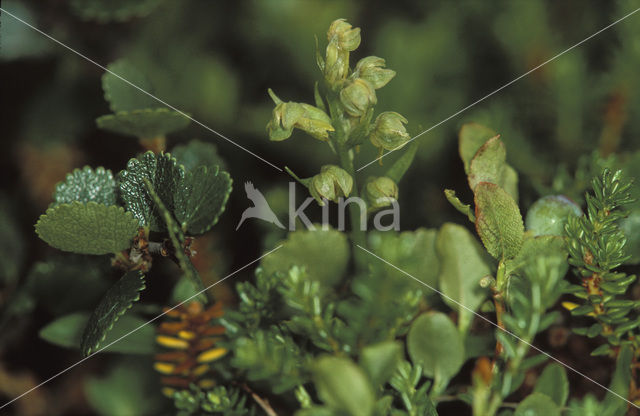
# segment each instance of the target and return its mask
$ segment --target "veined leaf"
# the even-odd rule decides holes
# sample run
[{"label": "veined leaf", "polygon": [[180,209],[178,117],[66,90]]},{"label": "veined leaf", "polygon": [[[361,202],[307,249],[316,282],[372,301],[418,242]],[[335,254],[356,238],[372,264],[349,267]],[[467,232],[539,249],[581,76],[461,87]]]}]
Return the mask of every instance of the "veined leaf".
[{"label": "veined leaf", "polygon": [[480,286],[479,282],[484,276],[491,275],[492,271],[490,266],[491,258],[485,253],[477,239],[465,228],[457,224],[445,223],[437,234],[436,248],[440,263],[439,285],[442,292],[451,299],[443,297],[443,301],[460,314],[458,324],[461,330],[465,331],[471,323],[472,313],[467,309],[460,306],[461,304],[474,311],[478,309],[488,294]]},{"label": "veined leaf", "polygon": [[102,129],[124,135],[133,136],[144,139],[149,139],[166,136],[168,134],[184,128],[190,123],[190,119],[175,111],[165,108],[156,108],[154,109],[144,109],[128,111],[120,111],[114,114],[110,114],[101,116],[96,119],[97,126]]},{"label": "veined leaf", "polygon": [[154,231],[163,231],[166,227],[165,222],[160,213],[155,208],[155,204],[145,185],[145,180],[148,180],[160,199],[170,212],[174,209],[174,195],[183,181],[185,173],[170,154],[162,154],[156,155],[152,152],[147,152],[135,158],[130,159],[125,170],[121,171],[118,176],[120,184],[121,197],[127,209],[139,220],[141,225],[149,226]]},{"label": "veined leaf", "polygon": [[[151,354],[155,352],[155,330],[153,325],[144,325],[147,321],[132,314],[123,315],[116,323],[103,341],[104,346],[114,343],[101,352],[113,352],[131,354]],[[82,335],[90,316],[89,312],[75,312],[58,318],[41,329],[38,335],[43,339],[53,344],[67,348],[80,348]],[[113,342],[126,335],[128,335],[115,343]]]},{"label": "veined leaf", "polygon": [[174,214],[183,231],[191,235],[206,233],[212,226],[216,224],[220,215],[223,211],[232,189],[232,181],[228,173],[220,170],[217,166],[200,166],[187,172],[184,176],[174,195]]},{"label": "veined leaf", "polygon": [[518,206],[510,195],[503,189],[495,184],[481,181],[475,188],[475,197],[476,229],[488,252],[495,258],[499,260],[514,258],[518,253],[523,243],[524,231],[524,224]]},{"label": "veined leaf", "polygon": [[81,348],[83,355],[87,356],[98,349],[98,348],[105,339],[107,334],[113,327],[116,322],[140,297],[140,292],[145,289],[144,275],[139,271],[132,271],[127,273],[115,284],[106,293],[90,317],[82,336]]},{"label": "veined leaf", "polygon": [[[114,112],[163,107],[163,105],[155,99],[139,90],[141,89],[153,94],[153,90],[151,84],[147,77],[143,74],[129,61],[125,59],[120,59],[109,64],[107,68],[110,72],[106,72],[102,77],[102,83],[105,99],[109,102],[111,110]],[[123,80],[128,81],[140,88],[137,88]]]},{"label": "veined leaf", "polygon": [[58,183],[54,194],[54,198],[53,207],[75,201],[86,203],[91,201],[108,206],[117,204],[117,196],[116,192],[117,186],[116,182],[111,171],[98,166],[94,171],[90,166],[86,166],[82,169],[76,169],[67,175],[65,181]]},{"label": "veined leaf", "polygon": [[186,144],[176,145],[171,151],[171,155],[188,171],[192,170],[200,166],[219,166],[220,170],[225,170],[226,164],[217,152],[216,146],[210,143],[197,140],[191,140]]},{"label": "veined leaf", "polygon": [[471,190],[475,190],[476,185],[481,182],[488,182],[501,185],[501,181],[504,174],[506,162],[506,149],[499,136],[495,136],[483,144],[478,150],[472,159],[469,165],[468,180]]},{"label": "veined leaf", "polygon": [[93,202],[86,203],[72,202],[47,209],[46,213],[41,216],[35,227],[39,237],[52,246],[61,250],[85,254],[99,255],[103,254],[116,253],[129,247],[132,239],[138,229],[138,221],[121,207],[104,205]]}]

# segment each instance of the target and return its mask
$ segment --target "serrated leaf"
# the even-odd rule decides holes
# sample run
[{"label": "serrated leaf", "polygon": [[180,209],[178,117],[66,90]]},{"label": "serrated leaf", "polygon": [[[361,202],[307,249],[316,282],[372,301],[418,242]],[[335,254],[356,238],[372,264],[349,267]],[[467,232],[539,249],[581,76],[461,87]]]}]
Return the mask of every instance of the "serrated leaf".
[{"label": "serrated leaf", "polygon": [[500,260],[512,258],[518,254],[523,243],[524,231],[524,224],[518,207],[514,200],[504,189],[493,183],[481,182],[475,187],[475,203],[476,229],[487,251],[495,258]]},{"label": "serrated leaf", "polygon": [[423,313],[412,324],[407,337],[407,348],[413,364],[421,366],[425,376],[437,379],[434,383],[445,383],[458,372],[464,361],[464,344],[459,332],[453,323],[445,314],[439,312]]},{"label": "serrated leaf", "polygon": [[72,202],[47,209],[46,213],[41,215],[35,226],[37,235],[50,245],[61,250],[79,253],[96,255],[116,253],[129,247],[132,239],[138,229],[138,221],[121,207],[104,205],[93,202],[86,203]]},{"label": "serrated leaf", "polygon": [[518,406],[515,411],[514,416],[561,416],[561,411],[551,398],[541,393],[533,393],[525,398]]},{"label": "serrated leaf", "polygon": [[164,108],[156,108],[154,109],[146,109],[118,112],[114,114],[104,115],[97,118],[96,123],[99,128],[120,134],[132,136],[144,139],[149,139],[166,136],[171,133],[184,128],[190,123],[190,119],[175,111]]},{"label": "serrated leaf", "polygon": [[469,165],[468,180],[471,190],[474,190],[477,184],[481,182],[488,182],[501,185],[501,180],[504,174],[506,159],[506,148],[498,135],[490,139],[481,146],[471,160]]},{"label": "serrated leaf", "polygon": [[85,20],[96,20],[101,23],[105,23],[113,21],[122,22],[135,17],[144,17],[153,11],[163,0],[143,0],[132,2],[125,0],[72,0],[70,4],[75,14]]},{"label": "serrated leaf", "polygon": [[[114,325],[103,342],[104,346],[114,343],[101,352],[113,352],[131,354],[151,354],[155,352],[155,328],[151,325],[144,325],[147,321],[135,315],[128,314],[121,317]],[[41,329],[38,335],[43,339],[53,344],[67,348],[79,348],[81,343],[82,335],[90,316],[89,312],[75,312],[58,318]],[[117,342],[112,343],[127,334],[129,335]],[[141,328],[134,332],[135,328]]]},{"label": "serrated leaf", "polygon": [[[376,254],[395,266],[432,287],[436,287],[438,282],[439,262],[435,246],[437,230],[420,228],[415,231],[409,231],[398,233],[390,231],[384,232],[372,231],[369,235],[370,249]],[[406,278],[405,274],[386,264],[381,264],[389,279],[399,279]]]},{"label": "serrated leaf", "polygon": [[210,143],[197,140],[191,140],[186,144],[176,145],[171,151],[171,155],[188,171],[200,166],[219,166],[220,170],[225,170],[226,164],[217,152],[216,146]]},{"label": "serrated leaf", "polygon": [[496,132],[486,127],[476,123],[468,123],[463,125],[459,133],[459,153],[464,165],[465,173],[469,174],[469,168],[471,160],[481,146],[491,138],[497,136]]},{"label": "serrated leaf", "polygon": [[436,241],[436,250],[440,260],[439,287],[442,293],[449,298],[443,297],[443,301],[459,314],[459,327],[464,332],[471,322],[473,314],[467,309],[459,305],[464,305],[471,310],[476,311],[487,297],[487,292],[480,287],[480,280],[485,276],[493,274],[490,266],[491,258],[485,253],[477,239],[465,228],[457,224],[445,223],[438,233]]},{"label": "serrated leaf", "polygon": [[569,384],[565,368],[555,363],[550,363],[545,368],[538,379],[534,388],[534,393],[543,393],[553,400],[556,405],[560,407],[564,407],[569,395]]},{"label": "serrated leaf", "polygon": [[139,271],[132,271],[127,273],[115,284],[106,293],[90,317],[82,336],[81,349],[84,356],[88,356],[97,349],[105,339],[107,334],[113,327],[115,323],[140,297],[140,292],[146,288],[143,273]]},{"label": "serrated leaf", "polygon": [[371,416],[375,405],[375,397],[373,389],[363,370],[348,358],[325,356],[318,359],[314,366],[314,380],[319,396],[323,402],[335,410],[341,411],[353,416]]},{"label": "serrated leaf", "polygon": [[170,212],[174,209],[174,195],[183,181],[185,173],[170,154],[162,154],[156,155],[152,152],[147,152],[135,158],[130,159],[125,170],[121,171],[118,176],[120,184],[120,194],[126,208],[139,220],[141,225],[149,226],[154,231],[163,231],[166,227],[161,214],[156,210],[154,202],[145,185],[145,180],[148,180],[160,199]]},{"label": "serrated leaf", "polygon": [[220,170],[217,166],[200,166],[187,172],[184,176],[174,195],[174,214],[182,230],[191,235],[206,233],[217,221],[224,209],[232,189],[232,181],[228,173]]},{"label": "serrated leaf", "polygon": [[286,275],[292,266],[304,267],[310,279],[318,281],[326,285],[331,285],[339,282],[346,271],[350,254],[349,244],[345,235],[338,231],[330,229],[313,231],[307,230],[297,231],[290,233],[287,240],[282,243],[283,247],[263,259],[260,264],[268,275],[276,272],[280,272]]},{"label": "serrated leaf", "polygon": [[[107,69],[112,72],[106,72],[102,77],[102,87],[104,92],[105,98],[109,103],[110,107],[113,112],[126,111],[163,107],[161,103],[143,92],[139,89],[152,93],[153,93],[152,85],[146,76],[142,73],[129,61],[125,59],[120,59],[107,65]],[[133,86],[124,80],[129,81],[140,89]]]},{"label": "serrated leaf", "polygon": [[82,169],[76,169],[67,175],[65,181],[59,182],[55,187],[53,207],[75,201],[86,203],[91,201],[108,206],[117,204],[117,185],[115,180],[111,171],[98,166],[94,171],[90,166],[86,166]]}]

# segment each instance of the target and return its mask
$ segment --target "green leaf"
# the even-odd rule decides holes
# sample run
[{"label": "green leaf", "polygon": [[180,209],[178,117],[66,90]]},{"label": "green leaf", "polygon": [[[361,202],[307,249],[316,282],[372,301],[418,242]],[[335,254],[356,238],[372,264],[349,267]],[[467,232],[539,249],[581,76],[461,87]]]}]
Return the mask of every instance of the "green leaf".
[{"label": "green leaf", "polygon": [[[147,321],[135,315],[127,314],[117,321],[103,342],[106,345],[113,344],[101,352],[108,352],[132,354],[151,354],[155,352],[155,328],[151,325],[144,325]],[[88,312],[78,312],[62,316],[42,328],[38,334],[41,338],[53,344],[67,348],[79,348],[81,343],[82,335],[90,316]],[[128,335],[117,342],[112,343],[125,335]],[[140,330],[132,331],[140,327]]]},{"label": "green leaf", "polygon": [[[398,233],[390,231],[386,232],[373,231],[369,235],[369,242],[371,250],[376,254],[395,266],[425,283],[435,288],[438,281],[439,261],[435,247],[437,230],[420,228],[413,232],[409,231]],[[407,279],[405,274],[386,264],[381,264],[390,279]]]},{"label": "green leaf", "polygon": [[373,386],[378,386],[382,385],[388,381],[394,373],[402,355],[402,346],[399,342],[393,341],[385,341],[380,343],[364,347],[361,352],[360,359],[360,366],[366,371]]},{"label": "green leaf", "polygon": [[476,123],[469,123],[463,125],[459,133],[459,153],[464,165],[465,173],[469,174],[469,169],[472,158],[481,147],[484,144],[491,138],[497,136],[496,132],[486,127]]},{"label": "green leaf", "polygon": [[336,410],[340,410],[351,416],[371,416],[375,405],[375,396],[372,387],[363,370],[348,358],[325,356],[318,359],[314,366],[314,380],[319,396],[324,403]]},{"label": "green leaf", "polygon": [[455,191],[446,188],[444,192],[447,199],[458,211],[467,216],[469,220],[473,223],[475,223],[475,216],[473,210],[469,204],[465,204],[460,201],[460,199],[456,196]]},{"label": "green leaf", "polygon": [[434,384],[444,384],[458,372],[464,361],[464,344],[459,332],[453,323],[445,314],[438,312],[423,313],[412,324],[407,337],[407,348],[413,364],[422,366],[425,376],[435,378]]},{"label": "green leaf", "polygon": [[151,360],[141,360],[137,357],[120,360],[115,367],[111,366],[107,374],[103,377],[88,377],[84,382],[84,388],[88,402],[99,415],[108,416],[133,416],[156,415],[161,413],[162,399],[156,393],[159,388],[157,377],[153,372],[148,370],[152,367]]},{"label": "green leaf", "polygon": [[109,206],[117,204],[117,185],[112,172],[101,167],[96,168],[95,172],[90,166],[86,166],[82,169],[76,169],[67,175],[65,181],[59,182],[56,186],[54,194],[54,201],[51,206],[56,206],[76,201],[83,203],[92,202],[90,201]]},{"label": "green leaf", "polygon": [[127,111],[121,111],[114,114],[110,114],[101,116],[96,119],[96,123],[99,128],[124,135],[132,136],[144,139],[149,139],[159,137],[163,137],[173,132],[183,129],[190,123],[190,119],[184,115],[175,111],[164,108],[157,108],[155,109],[146,109]]},{"label": "green leaf", "polygon": [[[125,59],[120,59],[109,64],[107,68],[110,72],[106,72],[102,77],[102,86],[106,100],[108,101],[113,112],[128,111],[160,107],[164,107],[161,103],[155,99],[139,90],[141,89],[153,93],[151,84],[145,75],[140,72],[131,62]],[[120,78],[123,78],[140,88],[138,89]]]},{"label": "green leaf", "polygon": [[152,152],[147,152],[135,158],[130,159],[125,170],[121,171],[118,176],[120,184],[120,194],[126,208],[139,220],[141,225],[148,226],[154,231],[164,231],[166,227],[161,214],[156,210],[154,201],[148,191],[144,181],[148,180],[160,199],[171,213],[174,208],[174,195],[184,180],[185,173],[170,154],[162,154],[156,155]]},{"label": "green leaf", "polygon": [[478,183],[483,182],[488,182],[501,185],[501,180],[504,174],[506,159],[506,149],[499,136],[495,136],[482,145],[478,150],[470,162],[468,176],[468,180],[471,190],[474,190]]},{"label": "green leaf", "polygon": [[[554,256],[567,256],[567,252],[564,237],[548,235],[534,237],[527,232],[523,241],[522,247],[518,254],[512,259],[505,261],[507,277],[512,274],[521,275],[528,266],[534,266],[537,258],[546,258]],[[565,275],[569,267],[568,263],[563,263],[562,268],[559,272],[561,276]]]},{"label": "green leaf", "polygon": [[210,143],[197,140],[191,140],[186,144],[176,145],[171,151],[171,155],[188,171],[200,166],[219,166],[221,170],[225,169],[226,164],[222,158],[218,155],[216,146]]},{"label": "green leaf", "polygon": [[445,223],[438,233],[436,243],[437,254],[440,259],[439,287],[443,294],[450,298],[442,298],[446,303],[459,314],[458,324],[462,332],[466,331],[472,320],[473,313],[459,305],[464,305],[471,310],[477,310],[488,294],[480,286],[479,282],[484,277],[491,274],[490,259],[486,254],[477,240],[467,229],[457,224]]},{"label": "green leaf", "polygon": [[410,144],[400,157],[393,163],[384,176],[385,176],[391,179],[396,183],[399,183],[402,178],[411,165],[416,155],[419,143],[415,141]]},{"label": "green leaf", "polygon": [[132,271],[127,273],[115,284],[106,293],[92,314],[83,333],[81,345],[82,352],[86,356],[97,350],[106,337],[106,335],[113,327],[115,323],[140,297],[140,292],[145,289],[144,275],[139,271]]},{"label": "green leaf", "polygon": [[514,258],[518,253],[523,243],[524,231],[524,224],[518,206],[510,195],[496,184],[481,182],[475,187],[476,223],[476,229],[483,242],[486,249],[493,257],[500,260]]},{"label": "green leaf", "polygon": [[193,235],[205,233],[217,222],[220,215],[223,211],[232,189],[232,180],[227,172],[221,172],[217,166],[200,166],[186,173],[176,191],[174,198],[174,214],[184,232]]},{"label": "green leaf", "polygon": [[350,254],[349,244],[346,235],[333,229],[323,230],[319,229],[315,231],[303,230],[290,233],[287,240],[282,243],[283,247],[263,259],[260,264],[268,275],[276,272],[280,272],[286,275],[292,266],[304,267],[310,280],[316,280],[325,285],[331,285],[339,282],[346,271]]},{"label": "green leaf", "polygon": [[562,407],[566,404],[569,394],[569,383],[565,369],[560,364],[552,363],[547,365],[538,379],[534,388],[534,393],[543,393],[553,400],[558,407]]},{"label": "green leaf", "polygon": [[96,255],[116,253],[130,247],[131,240],[138,230],[138,221],[121,207],[104,205],[91,202],[85,204],[78,202],[72,202],[47,209],[46,213],[41,215],[35,227],[39,237],[52,246],[61,250],[85,254],[92,254]]},{"label": "green leaf", "polygon": [[533,393],[525,398],[516,408],[514,416],[561,416],[561,412],[557,405],[553,401],[553,400],[546,395],[541,393]]},{"label": "green leaf", "polygon": [[[620,349],[616,363],[616,367],[609,389],[623,397],[628,397],[631,378],[631,366],[633,355],[633,350],[629,344],[623,344]],[[610,392],[607,392],[603,404],[603,416],[611,416],[623,414],[626,412],[628,406],[627,402]]]},{"label": "green leaf", "polygon": [[85,20],[96,20],[101,23],[105,23],[113,21],[122,22],[135,17],[144,17],[153,11],[163,0],[143,0],[132,2],[125,0],[72,0],[70,4],[75,14]]}]

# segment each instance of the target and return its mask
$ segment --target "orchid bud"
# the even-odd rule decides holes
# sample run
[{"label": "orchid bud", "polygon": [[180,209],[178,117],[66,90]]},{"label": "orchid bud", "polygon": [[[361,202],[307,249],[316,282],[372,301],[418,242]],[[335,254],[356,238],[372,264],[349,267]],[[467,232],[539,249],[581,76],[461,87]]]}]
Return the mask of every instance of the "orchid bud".
[{"label": "orchid bud", "polygon": [[396,74],[393,70],[384,68],[385,66],[385,59],[374,56],[370,56],[362,59],[357,63],[355,70],[357,76],[370,82],[372,86],[376,89],[384,87]]},{"label": "orchid bud", "polygon": [[327,33],[327,38],[329,42],[335,41],[338,48],[347,52],[354,51],[359,45],[361,41],[360,28],[354,28],[344,19],[336,19],[330,26]]},{"label": "orchid bud", "polygon": [[330,42],[326,50],[326,58],[324,68],[324,72],[325,78],[330,85],[334,85],[339,81],[344,80],[348,74],[349,66],[349,52],[341,50],[337,45],[337,41]]},{"label": "orchid bud", "polygon": [[408,122],[403,116],[395,112],[383,112],[376,118],[373,130],[372,131],[370,137],[372,144],[376,147],[387,150],[393,150],[401,147],[410,141],[410,137],[404,125]]},{"label": "orchid bud", "polygon": [[377,101],[375,90],[369,82],[361,78],[356,78],[349,81],[345,87],[340,92],[340,100],[348,114],[354,117],[361,117],[365,115],[368,109],[375,105]]},{"label": "orchid bud", "polygon": [[323,198],[337,203],[338,198],[350,195],[353,185],[353,179],[345,170],[333,165],[326,165],[321,168],[320,173],[312,177],[308,187],[311,194],[318,202],[322,206],[324,206]]},{"label": "orchid bud", "polygon": [[366,180],[363,192],[363,196],[367,203],[370,210],[376,210],[391,205],[393,201],[397,201],[399,191],[396,183],[391,179],[387,177],[371,177]]},{"label": "orchid bud", "polygon": [[318,108],[305,103],[287,102],[280,102],[275,107],[272,114],[272,118],[267,125],[267,130],[271,141],[281,141],[290,137],[294,128],[302,130],[314,137],[320,140],[327,140],[329,132],[334,131],[330,118],[325,112]]}]

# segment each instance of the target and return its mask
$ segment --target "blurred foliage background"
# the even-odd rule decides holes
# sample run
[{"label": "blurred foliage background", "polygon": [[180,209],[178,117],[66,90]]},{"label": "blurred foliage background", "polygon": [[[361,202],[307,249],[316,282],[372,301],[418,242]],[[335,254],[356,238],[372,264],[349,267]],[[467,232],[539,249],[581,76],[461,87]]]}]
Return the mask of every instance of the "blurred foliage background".
[{"label": "blurred foliage background", "polygon": [[[332,160],[326,145],[296,136],[286,144],[270,143],[264,130],[273,105],[266,92],[270,86],[285,100],[312,102],[312,80],[321,78],[314,59],[315,35],[322,46],[327,25],[340,16],[362,29],[363,47],[356,56],[380,55],[398,75],[379,95],[380,111],[395,110],[409,119],[408,131],[415,136],[640,6],[640,1],[524,0],[400,1],[279,0],[234,2],[147,0],[134,2],[97,0],[2,1],[2,7],[104,66],[122,57],[132,61],[151,81],[155,95],[280,167],[287,165],[303,178],[317,173],[308,170]],[[73,169],[87,164],[119,171],[140,149],[135,140],[96,129],[95,118],[110,112],[101,87],[102,70],[4,13],[0,17],[0,97],[2,101],[0,169],[0,306],[2,310],[0,345],[0,398],[10,399],[77,359],[77,354],[48,344],[38,338],[38,330],[54,316],[96,302],[92,294],[103,291],[106,283],[86,265],[81,269],[87,280],[79,281],[73,270],[50,266],[49,249],[33,233],[33,225],[50,200],[54,185]],[[639,15],[634,15],[421,137],[417,160],[401,185],[402,228],[433,227],[460,216],[447,203],[442,192],[444,188],[465,189],[462,165],[458,158],[456,134],[462,122],[482,122],[500,133],[508,149],[509,162],[521,175],[521,208],[551,190],[568,192],[560,179],[577,168],[580,157],[597,150],[603,155],[637,150],[640,143],[640,48]],[[195,138],[216,144],[236,187],[219,227],[202,244],[204,266],[221,276],[255,258],[268,243],[259,224],[249,224],[238,233],[232,232],[247,202],[240,186],[250,180],[267,195],[275,207],[286,207],[288,177],[194,124],[170,138],[170,146]],[[128,363],[103,371],[105,360],[123,360],[115,356],[92,359],[19,403],[20,414],[112,414],[154,414],[162,404],[134,400],[155,382],[143,371],[132,371]],[[113,403],[96,390],[131,397],[128,409],[109,409]],[[160,278],[151,295],[165,300],[167,291]],[[363,177],[383,172],[375,163],[362,172]],[[364,161],[374,159],[374,152],[360,156]],[[222,288],[220,297],[233,297]]]}]

